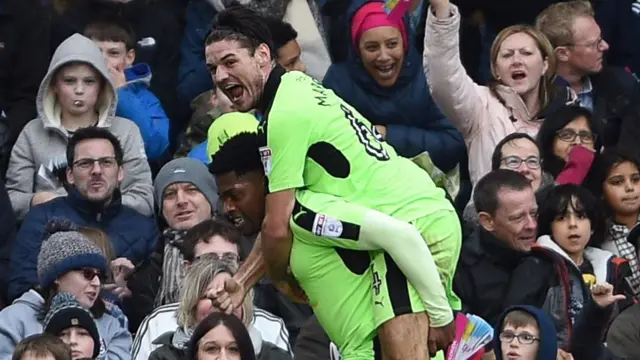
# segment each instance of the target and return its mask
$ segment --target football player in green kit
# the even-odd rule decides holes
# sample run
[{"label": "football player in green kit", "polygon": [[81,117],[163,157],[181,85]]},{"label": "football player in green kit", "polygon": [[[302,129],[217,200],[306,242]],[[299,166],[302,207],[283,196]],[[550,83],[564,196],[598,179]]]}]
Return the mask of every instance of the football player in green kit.
[{"label": "football player in green kit", "polygon": [[[320,322],[346,359],[375,359],[378,355],[372,341],[378,333],[384,359],[420,359],[445,348],[454,339],[453,310],[462,306],[451,288],[461,244],[461,232],[458,218],[443,190],[437,188],[427,173],[409,160],[399,156],[358,112],[316,81],[301,72],[286,72],[274,62],[268,32],[257,15],[241,7],[233,7],[218,14],[206,43],[206,59],[215,83],[229,98],[238,111],[256,110],[263,116],[257,135],[245,134],[238,140],[231,137],[214,156],[211,166],[228,213],[239,207],[237,188],[247,182],[256,186],[262,181],[263,214],[250,222],[260,225],[260,233],[251,254],[236,276],[216,291],[219,303],[225,309],[239,305],[246,291],[267,271],[274,281],[292,284],[291,272],[305,292]],[[248,161],[242,162],[237,149],[245,149],[261,163],[262,180]],[[232,151],[235,141],[246,141]]]}]

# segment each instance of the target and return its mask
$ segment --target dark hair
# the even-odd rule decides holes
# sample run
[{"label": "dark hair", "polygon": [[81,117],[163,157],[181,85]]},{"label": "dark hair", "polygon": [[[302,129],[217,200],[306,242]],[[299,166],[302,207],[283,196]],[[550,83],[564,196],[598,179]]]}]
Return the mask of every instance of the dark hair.
[{"label": "dark hair", "polygon": [[567,214],[570,207],[578,214],[587,217],[591,224],[592,235],[589,242],[589,246],[598,246],[604,241],[606,234],[606,227],[603,215],[596,198],[592,195],[590,191],[578,185],[570,184],[556,186],[549,190],[544,199],[541,203],[538,214],[538,236],[545,235],[550,235],[553,239],[552,228],[552,223],[559,216]]},{"label": "dark hair", "polygon": [[102,41],[120,42],[124,43],[127,51],[135,49],[136,45],[135,39],[136,39],[133,29],[127,21],[121,17],[112,16],[108,17],[104,16],[88,24],[84,31],[84,36],[93,40]]},{"label": "dark hair", "polygon": [[209,239],[214,236],[219,236],[238,247],[239,258],[243,259],[245,254],[243,253],[241,244],[242,242],[242,237],[238,230],[226,220],[222,218],[214,218],[212,219],[205,220],[189,229],[185,234],[182,249],[183,256],[186,261],[193,262],[195,257],[195,248],[197,244],[202,242],[209,243]]},{"label": "dark hair", "polygon": [[265,17],[264,20],[269,29],[270,30],[275,51],[277,51],[282,47],[291,41],[295,40],[298,35],[297,31],[288,23],[284,21],[274,17]]},{"label": "dark hair", "polygon": [[478,213],[485,212],[493,216],[499,206],[498,192],[503,189],[507,189],[511,190],[520,191],[527,189],[532,189],[530,181],[523,175],[513,170],[499,169],[490,172],[480,179],[476,185],[473,197],[475,209]]},{"label": "dark hair", "polygon": [[520,139],[524,139],[528,140],[534,144],[540,153],[540,149],[537,142],[529,135],[525,133],[521,133],[515,132],[517,133],[512,133],[503,138],[496,146],[492,155],[491,169],[495,170],[499,169],[502,157],[502,149],[504,145],[512,141]]},{"label": "dark hair", "polygon": [[593,120],[592,114],[589,110],[577,105],[567,105],[560,108],[549,115],[543,122],[537,136],[537,140],[539,145],[543,167],[543,171],[550,173],[555,178],[565,166],[565,160],[556,156],[553,152],[553,143],[557,136],[557,132],[579,117],[585,117],[592,132],[596,137],[594,144],[594,148],[597,155],[602,147],[602,132],[597,124]]},{"label": "dark hair", "polygon": [[212,156],[212,160],[209,166],[209,171],[215,176],[234,172],[238,177],[248,173],[256,171],[264,173],[264,170],[259,153],[260,141],[259,134],[247,132],[242,132],[230,138],[222,144],[219,150]]},{"label": "dark hair", "polygon": [[215,16],[211,30],[207,36],[205,42],[206,46],[210,45],[215,42],[225,40],[232,41],[236,41],[243,47],[249,50],[250,55],[254,54],[259,45],[264,44],[268,46],[272,60],[276,58],[273,42],[270,30],[263,18],[253,11],[239,4],[233,4],[233,5],[221,11]]},{"label": "dark hair", "polygon": [[629,162],[635,165],[640,171],[640,159],[630,151],[615,147],[613,148],[606,148],[600,155],[597,163],[593,163],[596,168],[594,172],[595,178],[590,189],[593,194],[598,198],[602,197],[604,183],[609,176],[610,170],[624,162]]},{"label": "dark hair", "polygon": [[188,344],[187,359],[194,360],[198,360],[198,348],[200,340],[211,330],[220,325],[225,326],[231,333],[236,343],[239,350],[241,360],[256,360],[256,356],[253,347],[248,331],[244,325],[236,316],[219,313],[214,312],[201,321],[196,327]]},{"label": "dark hair", "polygon": [[72,360],[72,355],[71,350],[62,340],[55,336],[47,333],[41,333],[26,337],[16,345],[11,360],[22,360],[22,357],[30,353],[37,357],[45,357],[51,355],[56,360]]},{"label": "dark hair", "polygon": [[116,161],[119,165],[123,165],[123,150],[118,138],[107,129],[93,126],[82,128],[77,130],[69,140],[66,150],[67,163],[70,168],[72,167],[75,156],[76,147],[81,141],[96,139],[104,139],[109,141],[113,145]]}]

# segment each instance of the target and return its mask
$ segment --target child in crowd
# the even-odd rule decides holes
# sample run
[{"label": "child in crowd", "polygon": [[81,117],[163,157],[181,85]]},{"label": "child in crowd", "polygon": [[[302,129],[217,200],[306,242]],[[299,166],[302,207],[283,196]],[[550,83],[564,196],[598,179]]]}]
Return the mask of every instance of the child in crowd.
[{"label": "child in crowd", "polygon": [[93,316],[90,311],[81,306],[74,296],[69,293],[59,293],[53,297],[50,311],[46,315],[44,321],[44,332],[59,337],[63,342],[69,346],[72,352],[72,360],[80,360],[95,359],[100,355],[101,344],[99,332]]},{"label": "child in crowd", "polygon": [[49,334],[43,333],[41,334],[36,334],[25,338],[17,345],[11,359],[14,360],[72,360],[71,351],[69,347],[58,338]]},{"label": "child in crowd", "polygon": [[521,263],[514,274],[513,281],[520,281],[523,285],[512,289],[507,298],[507,304],[526,304],[542,308],[552,317],[558,337],[558,345],[565,350],[571,347],[571,333],[573,325],[589,298],[589,288],[595,284],[607,282],[614,285],[616,293],[630,293],[623,278],[629,273],[628,263],[624,260],[617,258],[609,252],[593,247],[600,244],[604,236],[604,220],[598,208],[598,202],[589,191],[577,185],[560,185],[551,189],[541,204],[538,217],[538,230],[539,238],[529,257]]},{"label": "child in crowd", "polygon": [[622,150],[610,148],[604,151],[600,157],[598,173],[600,177],[593,192],[598,195],[604,202],[607,218],[607,233],[602,248],[628,261],[631,269],[630,275],[627,279],[633,295],[636,300],[640,299],[640,271],[638,257],[639,244],[634,241],[638,238],[630,239],[628,235],[637,225],[640,214],[640,160]]},{"label": "child in crowd", "polygon": [[120,187],[122,203],[145,215],[151,215],[153,211],[153,191],[151,175],[139,129],[133,122],[115,115],[117,95],[103,56],[97,46],[89,39],[79,34],[74,34],[63,42],[56,50],[52,58],[49,69],[40,86],[37,100],[38,118],[28,123],[20,134],[12,152],[6,182],[13,209],[19,219],[24,218],[31,207],[65,195],[69,187],[66,181],[67,158],[66,150],[69,139],[74,132],[81,128],[95,126],[107,129],[116,136],[122,145],[124,157],[123,165],[125,175]]},{"label": "child in crowd", "polygon": [[0,311],[0,359],[7,359],[18,343],[29,335],[43,332],[46,327],[46,314],[52,312],[52,299],[60,293],[71,293],[78,303],[93,315],[101,340],[97,343],[103,360],[129,360],[132,342],[131,335],[126,326],[118,317],[112,315],[108,305],[102,298],[100,293],[101,287],[104,282],[107,266],[105,257],[100,248],[84,235],[72,229],[59,228],[57,232],[50,235],[42,244],[38,258],[38,271],[39,287],[26,292],[11,305]]},{"label": "child in crowd", "polygon": [[122,21],[115,19],[107,19],[89,24],[85,30],[85,36],[91,39],[98,45],[107,61],[107,65],[113,82],[118,94],[118,104],[116,110],[116,115],[131,120],[138,125],[144,142],[146,154],[153,167],[161,167],[169,158],[169,120],[163,109],[159,100],[149,89],[152,74],[148,64],[140,63],[133,65],[136,56],[133,30]]},{"label": "child in crowd", "polygon": [[494,351],[497,360],[508,359],[531,360],[539,360],[556,359],[557,351],[555,326],[552,321],[545,311],[531,306],[515,306],[506,310],[499,322],[494,334]]}]

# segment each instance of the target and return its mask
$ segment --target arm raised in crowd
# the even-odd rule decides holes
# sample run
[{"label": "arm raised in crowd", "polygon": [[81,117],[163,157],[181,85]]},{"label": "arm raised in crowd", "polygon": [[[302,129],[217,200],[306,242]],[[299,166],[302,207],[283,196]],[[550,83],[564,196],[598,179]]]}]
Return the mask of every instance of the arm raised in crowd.
[{"label": "arm raised in crowd", "polygon": [[459,32],[461,17],[455,5],[450,4],[448,0],[432,0],[428,11],[425,32],[423,62],[425,74],[434,100],[445,115],[462,134],[465,139],[469,138],[483,126],[481,122],[484,118],[480,115],[486,99],[481,93],[483,89],[468,76],[462,64],[460,56]]}]

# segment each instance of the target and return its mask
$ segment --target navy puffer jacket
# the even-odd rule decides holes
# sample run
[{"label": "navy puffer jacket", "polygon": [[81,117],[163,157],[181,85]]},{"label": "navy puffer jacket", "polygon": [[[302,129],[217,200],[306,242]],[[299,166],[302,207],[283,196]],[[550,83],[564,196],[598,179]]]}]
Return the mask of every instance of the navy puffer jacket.
[{"label": "navy puffer jacket", "polygon": [[18,233],[15,245],[11,254],[10,263],[9,298],[13,300],[37,284],[37,259],[42,242],[46,235],[46,225],[50,220],[57,219],[67,220],[78,226],[91,227],[103,230],[110,237],[116,257],[125,257],[135,264],[147,258],[154,248],[159,236],[159,231],[155,221],[122,204],[119,191],[114,194],[114,199],[108,206],[98,205],[83,198],[77,190],[71,189],[66,197],[61,197],[35,207],[31,209],[24,220]]}]

